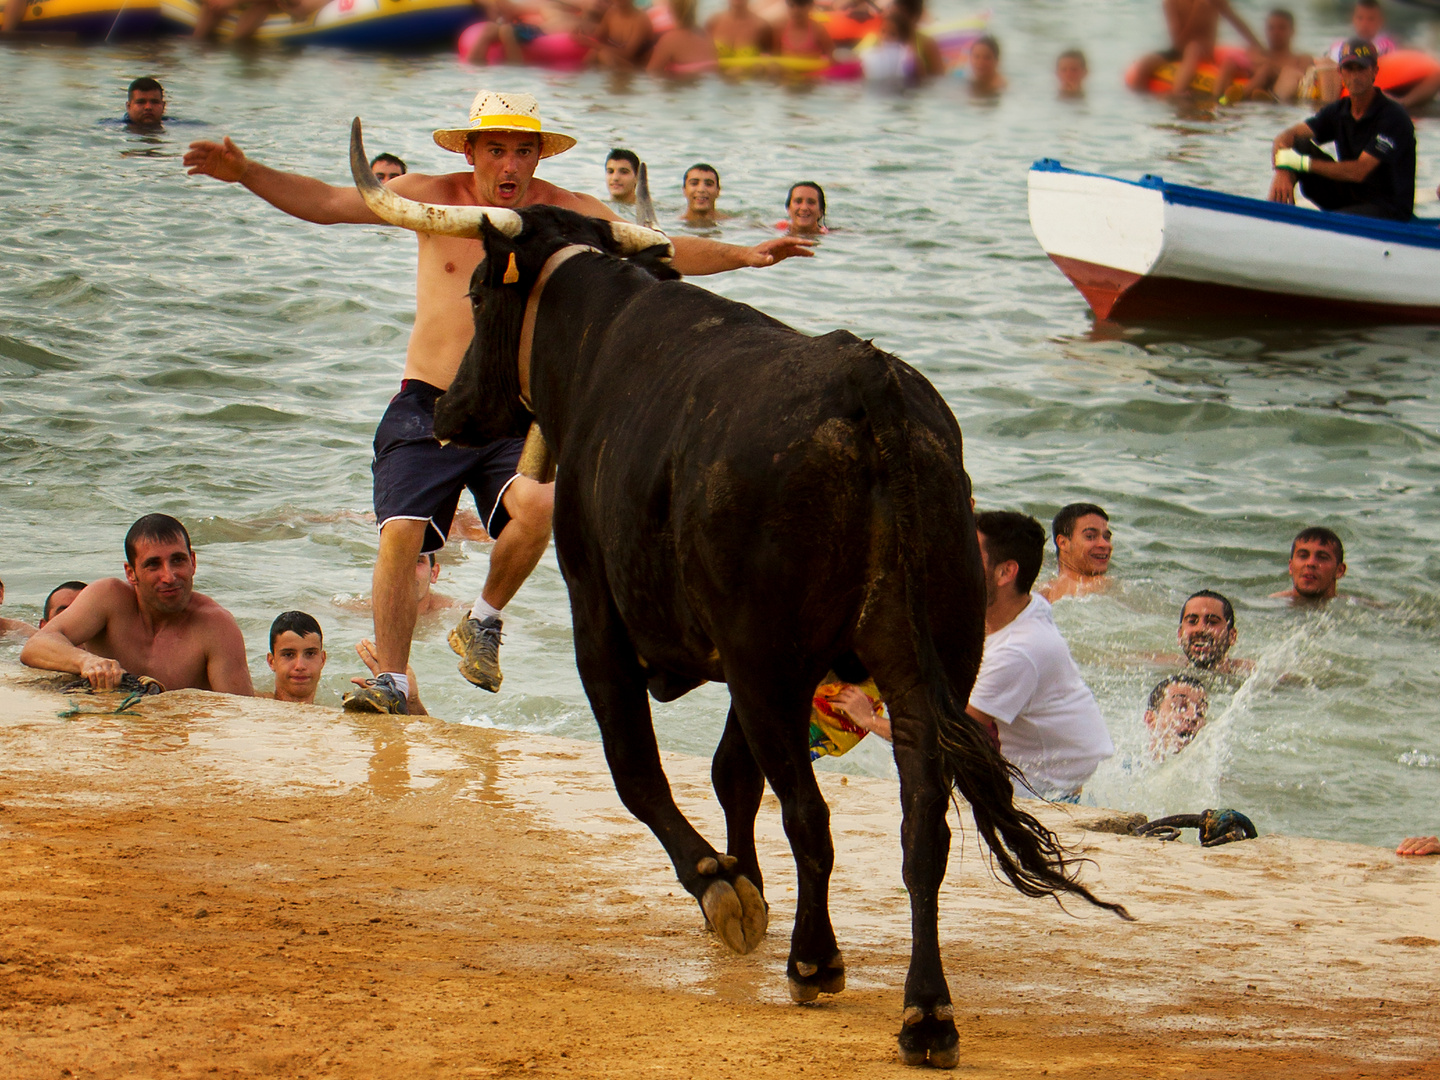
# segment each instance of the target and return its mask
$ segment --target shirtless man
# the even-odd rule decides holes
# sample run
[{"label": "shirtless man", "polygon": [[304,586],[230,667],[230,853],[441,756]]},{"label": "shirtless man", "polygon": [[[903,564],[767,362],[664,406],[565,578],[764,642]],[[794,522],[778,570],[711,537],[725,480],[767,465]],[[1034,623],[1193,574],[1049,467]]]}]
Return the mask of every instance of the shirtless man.
[{"label": "shirtless man", "polygon": [[1186,659],[1197,668],[1224,674],[1244,674],[1254,669],[1253,662],[1237,658],[1230,658],[1228,654],[1238,637],[1232,604],[1225,596],[1210,590],[1201,590],[1191,595],[1182,607],[1178,632],[1179,643]]},{"label": "shirtless man", "polygon": [[[0,617],[0,637],[11,633],[27,637],[34,634],[37,628],[20,620]],[[4,601],[4,584],[0,581],[0,606]],[[41,625],[45,623],[42,618]]]},{"label": "shirtless man", "polygon": [[586,61],[608,68],[638,70],[644,67],[655,36],[653,25],[647,13],[636,8],[633,0],[612,0],[597,27],[595,46]]},{"label": "shirtless man", "polygon": [[1149,754],[1152,760],[1159,761],[1180,751],[1190,744],[1205,724],[1209,705],[1208,694],[1200,680],[1191,675],[1177,674],[1166,678],[1156,685],[1149,696],[1143,720],[1150,733]]},{"label": "shirtless man", "polygon": [[635,205],[638,180],[639,162],[638,156],[631,150],[620,148],[612,148],[605,162],[606,185],[611,201],[630,207]]},{"label": "shirtless man", "polygon": [[719,172],[712,166],[705,163],[697,163],[686,170],[682,184],[682,192],[686,200],[686,211],[679,219],[688,225],[714,229],[722,219],[729,218],[729,214],[719,211],[716,206],[721,190]]},{"label": "shirtless man", "polygon": [[125,579],[105,578],[87,586],[65,611],[51,620],[28,641],[21,654],[21,662],[32,667],[82,675],[98,691],[116,690],[124,674],[151,677],[168,689],[193,688],[253,697],[243,636],[233,617],[213,600],[192,590],[197,560],[184,525],[166,514],[149,514],[134,523],[125,537]]},{"label": "shirtless man", "polygon": [[318,621],[308,614],[300,611],[286,611],[274,620],[269,632],[270,649],[265,660],[275,676],[273,693],[257,695],[280,701],[313,704],[327,657],[323,644],[323,634]]},{"label": "shirtless man", "polygon": [[434,552],[428,552],[417,557],[415,568],[415,577],[417,604],[417,616],[423,616],[462,606],[460,602],[451,597],[434,591],[432,586],[439,580],[440,568]]},{"label": "shirtless man", "polygon": [[[484,250],[481,241],[418,233],[417,315],[408,346],[402,386],[379,426],[374,464],[376,509],[380,538],[373,583],[375,650],[379,671],[372,684],[346,697],[347,709],[404,713],[408,686],[406,670],[417,611],[414,575],[418,555],[442,548],[462,489],[470,487],[494,544],[484,589],[450,638],[465,678],[487,690],[499,689],[500,612],[542,557],[549,540],[554,487],[515,475],[522,439],[502,439],[476,449],[413,434],[433,431],[433,403],[452,381],[475,332],[468,284]],[[538,103],[531,95],[482,92],[474,100],[469,127],[436,131],[436,143],[464,156],[472,170],[436,176],[410,172],[385,186],[403,197],[433,204],[509,208],[550,204],[609,221],[621,219],[595,197],[566,190],[533,176],[540,159],[568,150],[576,140],[542,128]],[[228,138],[222,143],[194,142],[183,159],[190,173],[239,183],[285,212],[315,223],[383,224],[353,186],[340,187],[252,162]],[[811,241],[783,236],[749,248],[678,236],[672,265],[683,274],[699,276],[748,266],[765,267],[792,255],[810,254]]]},{"label": "shirtless man", "polygon": [[[83,590],[87,587],[88,583],[76,580],[65,582],[58,586],[47,596],[42,609],[42,617],[38,625],[42,629],[53,619],[69,607]],[[3,587],[0,587],[0,595],[3,595]]]},{"label": "shirtless man", "polygon": [[769,24],[749,8],[748,0],[729,0],[727,8],[713,16],[706,24],[706,28],[721,58],[741,58],[756,57],[772,51],[773,32]]},{"label": "shirtless man", "polygon": [[126,112],[126,123],[132,127],[155,130],[162,127],[166,104],[165,94],[162,85],[156,80],[150,77],[140,77],[130,83],[127,91]]},{"label": "shirtless man", "polygon": [[1286,598],[1298,605],[1321,605],[1336,597],[1338,581],[1346,574],[1343,544],[1338,535],[1326,527],[1310,527],[1301,531],[1293,540],[1288,569],[1292,582],[1290,589],[1271,594],[1271,598]]},{"label": "shirtless man", "polygon": [[1097,505],[1088,503],[1075,503],[1063,507],[1052,522],[1052,533],[1057,555],[1057,576],[1037,591],[1051,603],[1065,597],[1086,595],[1107,590],[1112,582],[1107,576],[1112,552],[1112,536],[1107,513]]},{"label": "shirtless man", "polygon": [[1163,8],[1171,40],[1171,49],[1147,55],[1140,60],[1140,86],[1147,85],[1155,72],[1167,63],[1177,63],[1171,92],[1174,97],[1187,98],[1192,94],[1191,84],[1201,63],[1213,61],[1220,18],[1228,21],[1254,50],[1264,51],[1261,43],[1241,17],[1233,11],[1228,0],[1163,0]]},{"label": "shirtless man", "polygon": [[1239,68],[1234,59],[1227,59],[1222,65],[1216,83],[1216,92],[1227,104],[1240,100],[1290,102],[1298,98],[1301,81],[1315,61],[1307,54],[1298,54],[1291,50],[1295,29],[1293,13],[1284,9],[1275,9],[1267,14],[1265,22],[1266,49],[1251,53],[1253,72],[1244,91],[1230,92]]}]

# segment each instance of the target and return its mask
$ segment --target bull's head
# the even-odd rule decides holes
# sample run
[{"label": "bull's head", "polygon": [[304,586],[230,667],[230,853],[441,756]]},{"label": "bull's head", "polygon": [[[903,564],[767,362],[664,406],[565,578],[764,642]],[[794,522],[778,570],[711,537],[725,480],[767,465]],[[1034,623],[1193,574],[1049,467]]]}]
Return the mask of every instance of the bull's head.
[{"label": "bull's head", "polygon": [[363,145],[358,117],[352,124],[351,167],[357,188],[371,210],[385,221],[418,232],[483,240],[486,253],[472,275],[470,290],[475,319],[475,336],[451,388],[436,404],[435,429],[437,437],[474,445],[498,437],[524,435],[532,416],[520,399],[518,349],[526,303],[546,260],[556,251],[571,244],[585,244],[621,258],[634,259],[659,276],[671,276],[660,265],[674,254],[669,239],[662,233],[627,222],[596,219],[551,207],[532,207],[524,213],[494,207],[429,205],[402,197],[374,178]]}]

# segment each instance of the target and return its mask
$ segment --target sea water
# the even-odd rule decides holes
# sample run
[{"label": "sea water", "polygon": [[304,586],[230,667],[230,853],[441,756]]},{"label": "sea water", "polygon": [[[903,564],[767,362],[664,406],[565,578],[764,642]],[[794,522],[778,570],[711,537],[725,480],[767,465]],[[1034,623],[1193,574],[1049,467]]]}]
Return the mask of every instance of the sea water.
[{"label": "sea water", "polygon": [[[636,77],[462,68],[449,53],[401,58],[335,52],[198,48],[185,41],[91,47],[37,46],[0,51],[0,568],[8,616],[36,619],[41,598],[60,580],[120,573],[124,529],[143,512],[168,511],[189,523],[200,558],[196,584],[237,614],[258,686],[267,686],[266,628],[279,610],[304,608],[323,622],[330,658],[321,699],[334,705],[360,667],[351,646],[370,631],[366,602],[375,547],[369,472],[373,428],[397,385],[414,309],[415,240],[397,229],[313,226],[288,218],[239,188],[185,175],[179,158],[191,138],[230,136],[259,161],[345,184],[349,119],[363,116],[369,152],[393,151],[424,173],[464,167],[430,141],[431,129],[460,123],[481,84],[536,93],[549,123],[581,143],[540,170],[550,181],[603,196],[603,159],[612,144],[633,147],[648,161],[660,214],[672,225],[684,167],[703,159],[722,172],[725,240],[751,244],[772,235],[789,183],[810,178],[826,186],[832,230],[813,259],[701,282],[814,334],[843,326],[910,361],[933,381],[958,416],[980,507],[1023,509],[1047,521],[1067,501],[1095,500],[1112,514],[1117,588],[1103,597],[1060,603],[1055,612],[1119,749],[1087,787],[1086,801],[1162,814],[1230,805],[1266,830],[1383,843],[1440,826],[1440,559],[1433,541],[1440,526],[1440,331],[1430,327],[1317,328],[1291,322],[1133,330],[1100,325],[1035,243],[1027,225],[1025,171],[1040,156],[1133,178],[1144,173],[1242,194],[1264,194],[1269,139],[1306,113],[1297,107],[1183,108],[1125,92],[1119,75],[1132,57],[1164,40],[1158,2],[1026,0],[994,14],[1011,88],[999,101],[972,101],[957,81],[898,96],[843,82],[784,88],[761,82],[667,85]],[[426,703],[446,720],[597,738],[573,661],[567,599],[552,551],[507,610],[503,693],[489,696],[460,680],[444,636],[454,612],[421,621],[413,657]],[[1248,680],[1216,688],[1208,726],[1190,748],[1161,766],[1148,761],[1142,711],[1150,687],[1167,673],[1182,599],[1207,586],[1236,602],[1240,655],[1257,661]],[[1303,612],[1266,596],[1284,587],[1289,538],[1312,522],[1333,526],[1347,542],[1346,601]],[[655,711],[662,747],[709,754],[724,721],[725,689],[711,686]],[[125,84],[140,73],[160,76],[178,123],[151,137],[100,121],[120,115]],[[483,584],[489,547],[467,542],[446,548],[438,591],[470,602]],[[1072,44],[1088,50],[1093,75],[1085,102],[1054,100],[1053,56]],[[1317,49],[1344,31],[1341,10],[1301,8],[1299,46]],[[883,743],[871,739],[827,768],[882,773],[892,769]],[[1421,190],[1436,183],[1440,124],[1419,120]],[[1425,41],[1429,25],[1401,27]]]}]

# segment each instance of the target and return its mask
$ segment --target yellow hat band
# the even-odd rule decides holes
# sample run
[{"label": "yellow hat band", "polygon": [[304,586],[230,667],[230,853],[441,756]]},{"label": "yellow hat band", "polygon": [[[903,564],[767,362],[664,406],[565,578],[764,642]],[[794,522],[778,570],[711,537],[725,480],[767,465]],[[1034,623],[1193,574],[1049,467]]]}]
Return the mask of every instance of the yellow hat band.
[{"label": "yellow hat band", "polygon": [[535,131],[541,131],[541,121],[537,118],[515,114],[508,115],[486,115],[476,119],[472,117],[472,127],[477,130],[494,127],[513,128],[522,128]]}]

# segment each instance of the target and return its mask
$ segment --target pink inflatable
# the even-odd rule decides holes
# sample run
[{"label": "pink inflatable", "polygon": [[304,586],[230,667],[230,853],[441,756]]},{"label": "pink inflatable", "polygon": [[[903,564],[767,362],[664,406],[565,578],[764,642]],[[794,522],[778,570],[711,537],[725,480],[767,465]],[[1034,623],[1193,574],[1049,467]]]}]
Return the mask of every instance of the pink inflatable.
[{"label": "pink inflatable", "polygon": [[[579,70],[589,49],[568,34],[544,34],[523,45],[521,51],[527,65],[563,70]],[[467,60],[486,23],[480,22],[467,27],[458,38],[457,49],[461,61]],[[487,58],[491,65],[503,64],[505,60],[503,47],[497,42],[491,45]]]}]

